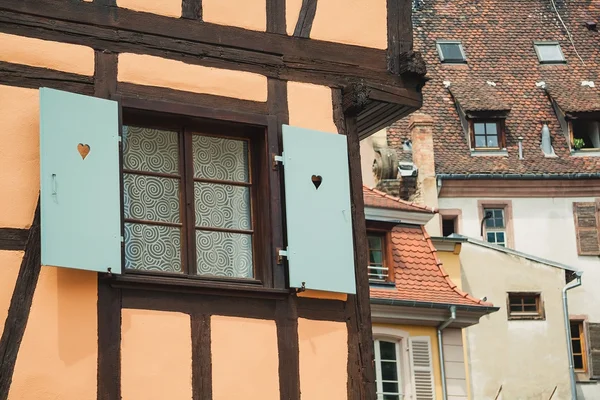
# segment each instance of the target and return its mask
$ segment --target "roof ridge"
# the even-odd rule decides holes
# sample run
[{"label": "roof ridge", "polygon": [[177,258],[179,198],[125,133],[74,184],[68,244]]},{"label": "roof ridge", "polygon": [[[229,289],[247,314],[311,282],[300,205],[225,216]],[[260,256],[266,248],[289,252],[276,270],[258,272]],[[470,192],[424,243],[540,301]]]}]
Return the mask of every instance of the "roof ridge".
[{"label": "roof ridge", "polygon": [[438,211],[437,209],[416,203],[408,201],[402,199],[388,194],[375,188],[369,187],[363,184],[363,188],[365,188],[379,195],[396,202],[428,211],[433,213],[437,213]]},{"label": "roof ridge", "polygon": [[475,298],[466,292],[462,291],[458,287],[450,278],[449,274],[447,274],[440,259],[438,258],[437,251],[434,246],[430,236],[423,225],[420,225],[421,229],[428,245],[436,262],[436,264],[440,272],[452,290],[462,297],[470,300],[480,305],[485,306],[493,306],[493,304],[489,302],[485,302],[479,299]]}]

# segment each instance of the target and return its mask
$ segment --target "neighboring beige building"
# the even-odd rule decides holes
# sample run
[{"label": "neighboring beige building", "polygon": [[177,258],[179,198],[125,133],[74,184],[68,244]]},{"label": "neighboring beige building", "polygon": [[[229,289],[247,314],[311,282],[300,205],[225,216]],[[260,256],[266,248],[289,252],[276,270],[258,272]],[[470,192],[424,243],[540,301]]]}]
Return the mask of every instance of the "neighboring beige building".
[{"label": "neighboring beige building", "polygon": [[501,309],[497,312],[482,317],[479,324],[464,329],[463,339],[466,345],[469,368],[471,398],[479,400],[492,399],[514,400],[570,399],[569,365],[562,302],[562,292],[568,272],[575,271],[571,267],[481,241],[460,236],[453,236],[448,238],[433,238],[437,253],[451,279],[463,290],[478,298],[484,298]]}]

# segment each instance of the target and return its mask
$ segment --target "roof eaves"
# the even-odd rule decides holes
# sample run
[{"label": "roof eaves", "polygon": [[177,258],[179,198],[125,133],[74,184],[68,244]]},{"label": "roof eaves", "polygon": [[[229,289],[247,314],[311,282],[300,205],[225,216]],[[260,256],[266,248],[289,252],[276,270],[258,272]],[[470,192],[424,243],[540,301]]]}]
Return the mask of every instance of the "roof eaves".
[{"label": "roof eaves", "polygon": [[479,304],[475,305],[455,304],[449,303],[416,301],[412,300],[395,299],[371,297],[370,301],[372,304],[376,304],[396,306],[405,306],[419,308],[426,308],[449,309],[455,306],[458,310],[484,312],[488,313],[497,311],[501,308],[495,306]]}]

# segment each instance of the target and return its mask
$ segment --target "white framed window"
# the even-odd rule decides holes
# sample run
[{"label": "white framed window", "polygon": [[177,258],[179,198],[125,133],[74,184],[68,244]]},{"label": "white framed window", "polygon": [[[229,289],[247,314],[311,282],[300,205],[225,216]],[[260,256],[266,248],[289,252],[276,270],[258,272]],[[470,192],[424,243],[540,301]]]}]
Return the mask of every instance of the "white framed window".
[{"label": "white framed window", "polygon": [[440,59],[441,63],[466,63],[466,59],[465,55],[464,50],[460,41],[440,41],[442,40],[436,42],[436,45]]},{"label": "white framed window", "polygon": [[535,50],[539,60],[543,64],[566,63],[566,61],[563,54],[559,42],[536,42],[534,44]]},{"label": "white framed window", "polygon": [[401,350],[400,341],[383,340],[377,339],[374,342],[375,364],[376,374],[377,400],[403,400],[404,398],[402,391],[403,384],[402,383]]},{"label": "white framed window", "polygon": [[507,246],[506,226],[505,211],[503,208],[484,208],[484,214],[486,218],[485,223],[485,231],[486,235],[485,237],[487,242],[496,244],[505,247]]}]

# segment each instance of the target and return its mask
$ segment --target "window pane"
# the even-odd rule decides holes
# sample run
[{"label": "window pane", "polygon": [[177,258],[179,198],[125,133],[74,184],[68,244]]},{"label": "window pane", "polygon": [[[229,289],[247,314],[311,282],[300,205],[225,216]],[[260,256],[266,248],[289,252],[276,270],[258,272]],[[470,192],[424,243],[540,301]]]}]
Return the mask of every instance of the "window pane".
[{"label": "window pane", "polygon": [[382,380],[387,381],[396,381],[398,380],[397,371],[397,365],[396,361],[387,362],[383,361],[382,363],[381,361]]},{"label": "window pane", "polygon": [[370,262],[373,263],[378,264],[382,264],[382,252],[377,250],[373,251],[374,250],[370,251]]},{"label": "window pane", "polygon": [[381,360],[396,360],[396,344],[392,342],[390,342],[380,341],[380,346]]},{"label": "window pane", "polygon": [[250,187],[196,182],[195,181],[194,188],[195,210],[196,226],[246,230],[252,229],[251,214],[250,191]]},{"label": "window pane", "polygon": [[474,123],[474,131],[475,135],[484,135],[485,133],[485,124],[483,123]]},{"label": "window pane", "polygon": [[518,304],[511,304],[510,307],[510,311],[513,312],[522,312],[523,310],[523,309],[522,305]]},{"label": "window pane", "polygon": [[496,136],[487,136],[487,147],[499,147],[498,142],[498,137]]},{"label": "window pane", "polygon": [[370,249],[382,249],[382,238],[379,236],[368,236],[369,246]]},{"label": "window pane", "polygon": [[396,383],[383,382],[382,384],[384,393],[398,393],[398,384]]},{"label": "window pane", "polygon": [[573,358],[574,364],[574,368],[577,369],[582,369],[584,368],[583,363],[583,356],[581,355],[574,355]]},{"label": "window pane", "polygon": [[181,260],[181,235],[180,228],[174,227],[157,226],[132,223],[125,223],[125,268],[130,269],[174,273],[182,273]]},{"label": "window pane", "polygon": [[244,140],[236,140],[198,135],[193,135],[193,145],[194,177],[199,178],[243,182],[249,182],[248,153],[248,143]]},{"label": "window pane", "polygon": [[560,46],[556,44],[549,44],[545,45],[536,45],[538,52],[540,61],[564,61],[560,50]]},{"label": "window pane", "polygon": [[574,338],[578,338],[580,335],[579,327],[579,323],[572,323],[570,324],[571,332],[571,337]]},{"label": "window pane", "polygon": [[488,136],[493,135],[493,136],[497,135],[497,123],[493,122],[489,122],[485,124],[486,126],[486,133]]},{"label": "window pane", "polygon": [[503,210],[501,209],[495,209],[494,211],[493,209],[494,218],[501,219],[503,219]]},{"label": "window pane", "polygon": [[521,298],[523,299],[523,303],[527,305],[535,305],[536,303],[536,297],[532,297],[529,296]]},{"label": "window pane", "polygon": [[464,60],[462,53],[460,49],[460,45],[457,43],[440,43],[439,46],[443,56],[444,61],[460,61]]},{"label": "window pane", "polygon": [[504,232],[497,232],[496,235],[496,241],[499,242],[504,243],[505,241],[505,237]]},{"label": "window pane", "polygon": [[180,221],[179,206],[180,199],[179,186],[179,179],[139,175],[133,174],[124,174],[123,184],[124,198],[124,212],[125,218],[129,218],[149,221],[179,223]]},{"label": "window pane", "polygon": [[573,339],[572,344],[573,353],[581,353],[581,344],[579,340],[574,340]]},{"label": "window pane", "polygon": [[475,136],[475,147],[479,148],[484,147],[486,147],[486,140],[485,136]]},{"label": "window pane", "polygon": [[399,395],[395,394],[397,395],[384,394],[383,399],[384,400],[400,400],[400,399]]},{"label": "window pane", "polygon": [[150,172],[178,174],[179,170],[178,145],[178,136],[177,132],[128,126],[123,126],[123,168],[126,169]]},{"label": "window pane", "polygon": [[496,241],[494,232],[488,232],[487,235],[487,241],[491,243],[495,243]]},{"label": "window pane", "polygon": [[525,312],[537,312],[537,307],[534,305],[526,305],[523,307]]},{"label": "window pane", "polygon": [[253,274],[252,241],[252,235],[222,232],[212,232],[197,230],[196,235],[197,267],[197,274],[229,277],[234,278],[251,278]]}]

